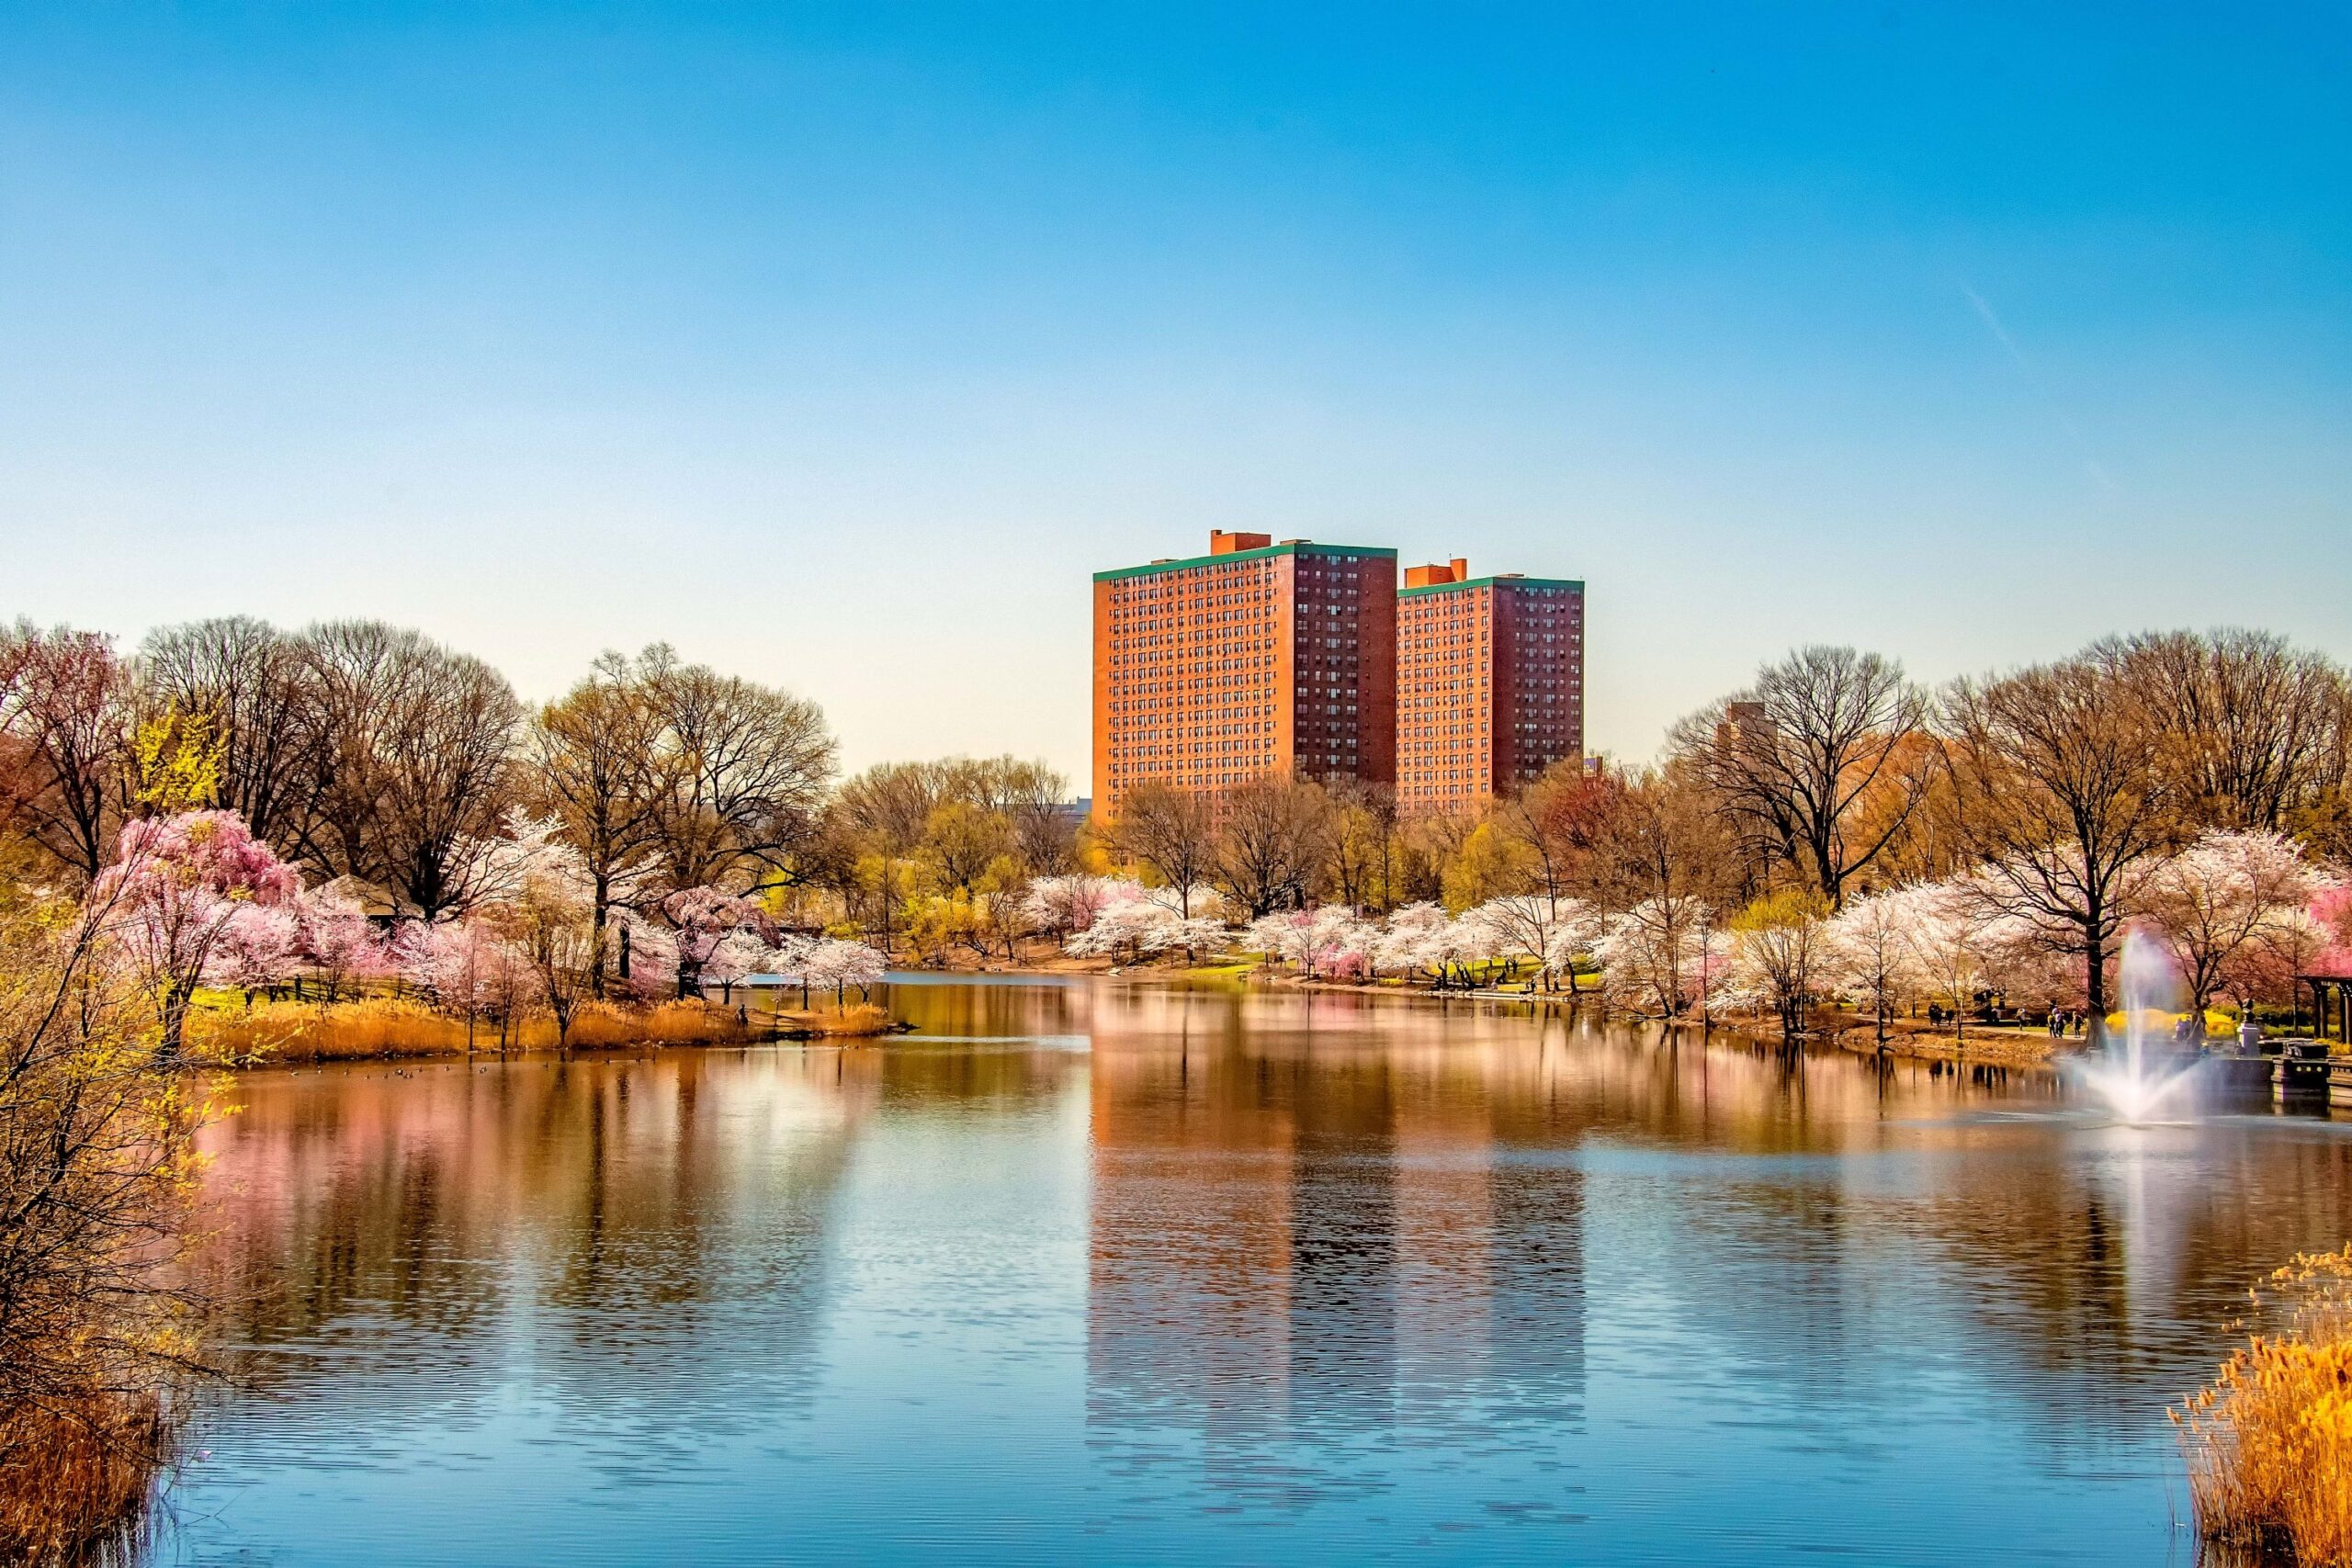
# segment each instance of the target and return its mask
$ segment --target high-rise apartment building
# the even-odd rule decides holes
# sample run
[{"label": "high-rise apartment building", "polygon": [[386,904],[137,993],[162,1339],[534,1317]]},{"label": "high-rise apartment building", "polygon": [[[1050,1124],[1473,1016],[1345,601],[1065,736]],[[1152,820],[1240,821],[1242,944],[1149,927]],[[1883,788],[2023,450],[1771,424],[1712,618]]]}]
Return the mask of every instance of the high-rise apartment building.
[{"label": "high-rise apartment building", "polygon": [[1126,791],[1148,780],[1188,790],[1214,790],[1268,773],[1332,781],[1395,782],[1396,562],[1395,550],[1272,540],[1266,535],[1213,532],[1208,556],[1094,573],[1093,798],[1096,812],[1114,816]]},{"label": "high-rise apartment building", "polygon": [[1473,810],[1492,795],[1518,791],[1561,760],[1581,757],[1583,747],[1583,582],[1506,575],[1471,579],[1465,560],[1408,568],[1398,593],[1396,700],[1397,804],[1407,813]]}]

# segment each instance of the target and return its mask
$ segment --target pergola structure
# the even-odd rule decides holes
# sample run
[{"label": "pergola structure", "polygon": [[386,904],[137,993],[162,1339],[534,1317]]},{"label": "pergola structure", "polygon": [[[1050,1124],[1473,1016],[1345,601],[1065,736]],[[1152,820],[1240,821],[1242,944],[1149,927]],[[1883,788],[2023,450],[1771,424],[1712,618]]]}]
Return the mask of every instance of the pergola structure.
[{"label": "pergola structure", "polygon": [[2296,977],[2298,987],[2310,987],[2314,1005],[2314,1037],[2321,1041],[2336,1041],[2352,1047],[2352,962],[2337,962],[2335,954],[2326,954],[2315,967],[2321,972],[2299,974]]}]

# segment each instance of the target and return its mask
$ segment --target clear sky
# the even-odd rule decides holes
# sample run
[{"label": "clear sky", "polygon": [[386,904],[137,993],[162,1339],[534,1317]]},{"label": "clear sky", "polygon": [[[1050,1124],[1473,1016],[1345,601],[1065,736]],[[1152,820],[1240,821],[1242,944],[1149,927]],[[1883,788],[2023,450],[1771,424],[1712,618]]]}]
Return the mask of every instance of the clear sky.
[{"label": "clear sky", "polygon": [[2057,653],[2114,628],[2248,622],[2352,657],[2352,20],[2342,6],[224,6],[25,2],[0,8],[0,612],[118,631],[215,613],[387,616],[490,658],[530,697],[559,693],[601,648],[652,641],[818,698],[849,760],[1010,749],[1085,773],[1090,570],[1201,550],[1212,526],[1258,529],[1589,581],[1592,744],[1645,756],[1671,720],[1795,642],[1876,646],[1930,679]]}]

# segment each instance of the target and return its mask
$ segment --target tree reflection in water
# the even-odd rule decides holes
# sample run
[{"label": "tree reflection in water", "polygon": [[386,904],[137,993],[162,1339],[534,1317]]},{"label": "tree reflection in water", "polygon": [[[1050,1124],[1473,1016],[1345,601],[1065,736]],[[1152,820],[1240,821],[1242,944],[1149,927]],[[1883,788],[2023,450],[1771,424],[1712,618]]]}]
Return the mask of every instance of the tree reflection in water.
[{"label": "tree reflection in water", "polygon": [[[885,1044],[260,1072],[242,1080],[247,1110],[213,1133],[209,1266],[232,1285],[249,1383],[207,1422],[220,1457],[184,1483],[189,1555],[353,1562],[387,1551],[456,1562],[657,1557],[683,1529],[707,1562],[848,1554],[1224,1560],[1264,1551],[1249,1529],[1286,1527],[1284,1555],[1340,1558],[1437,1539],[1471,1556],[1540,1551],[1738,1562],[1838,1549],[1957,1560],[1993,1544],[2134,1560],[2167,1536],[2165,1403],[2207,1373],[2253,1277],[2352,1229],[2352,1145],[2331,1124],[2252,1114],[2175,1128],[2099,1129],[2068,1114],[2051,1081],[1829,1055],[1806,1058],[1496,1005],[1084,982],[893,987],[892,1005],[922,1032]],[[1997,1514],[1917,1478],[1949,1467],[2002,1493]]]}]

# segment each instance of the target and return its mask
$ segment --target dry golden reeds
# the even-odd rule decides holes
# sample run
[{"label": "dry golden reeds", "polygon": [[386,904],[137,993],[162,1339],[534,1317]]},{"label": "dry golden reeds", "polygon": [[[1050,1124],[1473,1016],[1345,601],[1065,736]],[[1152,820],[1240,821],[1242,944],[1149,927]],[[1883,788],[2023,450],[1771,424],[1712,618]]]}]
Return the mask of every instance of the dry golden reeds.
[{"label": "dry golden reeds", "polygon": [[2210,1540],[2267,1551],[2289,1551],[2302,1565],[2352,1564],[2352,1248],[2327,1254],[2301,1256],[2273,1275],[2268,1292],[2256,1292],[2256,1308],[2278,1323],[2278,1333],[2255,1335],[2222,1365],[2215,1382],[2173,1412],[2189,1463],[2191,1493],[2199,1530]]},{"label": "dry golden reeds", "polygon": [[852,1004],[838,1011],[784,1015],[783,1026],[786,1031],[823,1037],[856,1037],[879,1035],[888,1032],[892,1021],[888,1010],[875,1004]]},{"label": "dry golden reeds", "polygon": [[[746,1025],[735,1011],[692,999],[679,999],[641,1007],[623,1007],[608,1004],[586,1004],[575,1014],[568,1043],[577,1049],[648,1043],[704,1044],[740,1043],[752,1036],[756,1029]],[[552,1021],[539,1020],[545,1025],[543,1047],[554,1045]]]},{"label": "dry golden reeds", "polygon": [[[201,1013],[189,1025],[194,1049],[207,1059],[241,1065],[445,1055],[476,1052],[556,1050],[559,1037],[552,1016],[539,1011],[506,1025],[478,1018],[469,1034],[467,1021],[413,1000],[378,998],[326,1005],[288,1001],[261,1003],[247,1010]],[[578,1050],[652,1044],[701,1045],[738,1043],[765,1039],[777,1031],[788,1035],[854,1036],[880,1034],[890,1027],[889,1014],[879,1007],[860,1003],[837,1011],[773,1014],[756,1010],[746,1013],[699,1000],[679,999],[647,1005],[585,1003],[575,1011],[564,1044]]]},{"label": "dry golden reeds", "polygon": [[173,1445],[173,1429],[154,1397],[94,1393],[62,1403],[28,1404],[0,1418],[0,1561],[15,1563],[65,1563],[108,1560],[140,1537]]},{"label": "dry golden reeds", "polygon": [[[469,1047],[466,1021],[407,999],[368,998],[331,1005],[288,1001],[261,1003],[246,1010],[201,1013],[190,1021],[189,1032],[197,1051],[208,1058],[241,1064],[445,1055],[463,1052]],[[495,1049],[500,1039],[496,1026],[476,1022],[476,1045]]]}]

